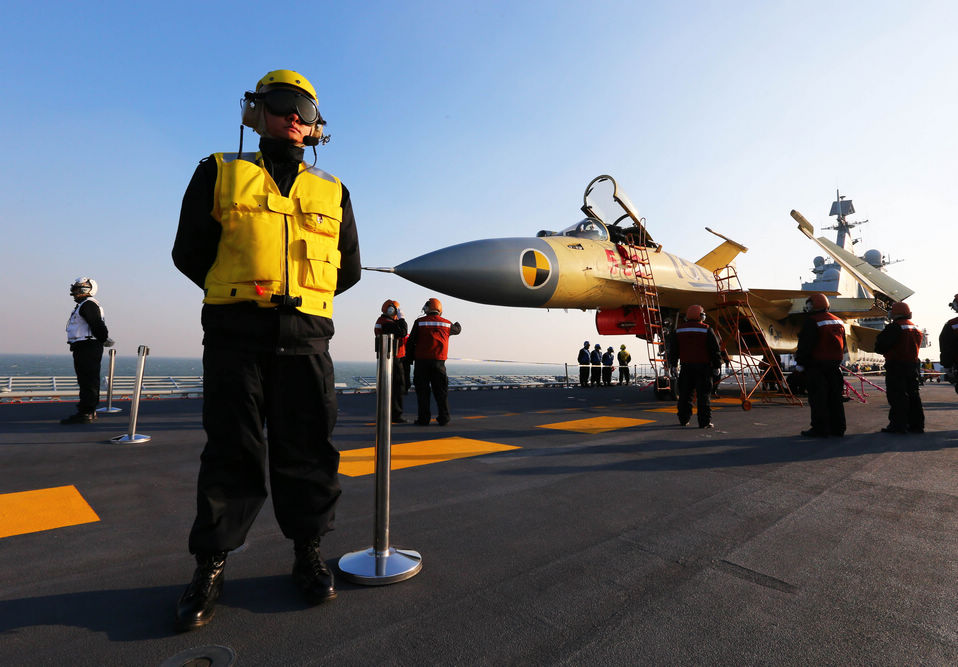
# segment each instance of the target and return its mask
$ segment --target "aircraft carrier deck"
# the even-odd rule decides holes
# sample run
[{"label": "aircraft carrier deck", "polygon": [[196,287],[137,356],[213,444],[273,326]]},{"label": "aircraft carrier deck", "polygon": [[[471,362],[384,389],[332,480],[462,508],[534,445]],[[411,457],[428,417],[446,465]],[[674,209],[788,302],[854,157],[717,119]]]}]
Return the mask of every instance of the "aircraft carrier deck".
[{"label": "aircraft carrier deck", "polygon": [[[420,551],[424,563],[419,575],[394,585],[365,587],[337,578],[338,600],[308,608],[290,581],[291,545],[281,536],[268,504],[243,548],[228,559],[225,588],[211,625],[184,635],[173,630],[173,607],[193,572],[185,541],[194,511],[195,477],[204,440],[198,399],[143,401],[136,430],[153,438],[143,445],[105,444],[127,430],[128,412],[102,417],[91,426],[60,426],[69,404],[0,405],[0,533],[0,665],[209,665],[205,656],[240,665],[448,665],[821,664],[958,665],[958,397],[950,384],[924,386],[927,433],[901,436],[876,433],[887,422],[884,396],[874,390],[868,403],[847,402],[849,433],[844,439],[806,440],[797,435],[808,424],[808,408],[758,403],[746,413],[734,399],[717,403],[713,431],[678,427],[674,407],[632,387],[524,389],[451,393],[453,420],[447,427],[400,425],[393,429],[391,545]],[[335,530],[324,539],[324,554],[334,568],[340,555],[369,547],[373,539],[375,395],[342,395],[334,440],[342,451],[344,489]]]}]

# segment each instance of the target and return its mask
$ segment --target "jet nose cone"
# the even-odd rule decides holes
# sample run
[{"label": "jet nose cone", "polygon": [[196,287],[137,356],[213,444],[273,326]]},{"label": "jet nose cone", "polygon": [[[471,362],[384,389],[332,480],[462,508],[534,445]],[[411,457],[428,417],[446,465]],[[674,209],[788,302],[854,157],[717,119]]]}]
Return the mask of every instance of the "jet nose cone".
[{"label": "jet nose cone", "polygon": [[480,240],[448,247],[417,257],[395,267],[394,272],[404,278],[428,288],[461,299],[494,305],[532,307],[544,305],[554,293],[558,279],[558,268],[555,253],[547,243],[537,238],[508,238]]}]

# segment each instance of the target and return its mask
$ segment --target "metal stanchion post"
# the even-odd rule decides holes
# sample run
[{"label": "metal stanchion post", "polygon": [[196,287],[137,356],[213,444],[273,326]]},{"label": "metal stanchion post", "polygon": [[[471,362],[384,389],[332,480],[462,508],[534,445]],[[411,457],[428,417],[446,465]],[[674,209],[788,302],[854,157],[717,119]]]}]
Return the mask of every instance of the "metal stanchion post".
[{"label": "metal stanchion post", "polygon": [[131,398],[130,418],[128,430],[127,434],[111,438],[110,442],[117,444],[132,444],[144,443],[150,441],[151,437],[147,435],[136,434],[136,425],[138,414],[138,410],[145,365],[145,357],[149,354],[149,350],[148,346],[142,345],[138,347],[138,356],[137,371],[134,388],[134,392]]},{"label": "metal stanchion post", "polygon": [[355,583],[370,585],[390,584],[410,578],[422,569],[422,557],[417,551],[401,550],[389,546],[389,536],[391,445],[391,403],[394,339],[392,335],[379,336],[379,355],[377,379],[377,431],[375,457],[376,485],[375,500],[375,534],[372,548],[345,554],[340,558],[338,566],[345,578]]},{"label": "metal stanchion post", "polygon": [[107,399],[106,406],[95,410],[100,413],[109,413],[109,414],[121,412],[121,408],[117,407],[113,407],[112,403],[113,393],[113,385],[115,370],[116,350],[112,348],[109,351],[109,369],[107,385]]}]

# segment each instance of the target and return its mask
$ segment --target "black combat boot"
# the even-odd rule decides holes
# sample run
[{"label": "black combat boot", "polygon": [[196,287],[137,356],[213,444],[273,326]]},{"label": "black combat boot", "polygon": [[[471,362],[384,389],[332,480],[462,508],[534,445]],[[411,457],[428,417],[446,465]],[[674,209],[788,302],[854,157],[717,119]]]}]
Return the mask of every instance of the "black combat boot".
[{"label": "black combat boot", "polygon": [[86,413],[78,412],[60,420],[60,424],[68,425],[73,424],[88,424],[93,423],[96,419],[96,412]]},{"label": "black combat boot", "polygon": [[337,594],[334,585],[334,578],[321,557],[319,547],[320,541],[318,537],[308,541],[295,541],[294,546],[295,559],[292,572],[292,576],[295,583],[301,590],[306,598],[311,604],[316,605],[335,598]]},{"label": "black combat boot", "polygon": [[177,627],[182,631],[196,629],[209,623],[215,613],[215,606],[223,587],[223,575],[227,551],[208,554],[196,554],[197,567],[190,584],[179,599],[176,614]]}]

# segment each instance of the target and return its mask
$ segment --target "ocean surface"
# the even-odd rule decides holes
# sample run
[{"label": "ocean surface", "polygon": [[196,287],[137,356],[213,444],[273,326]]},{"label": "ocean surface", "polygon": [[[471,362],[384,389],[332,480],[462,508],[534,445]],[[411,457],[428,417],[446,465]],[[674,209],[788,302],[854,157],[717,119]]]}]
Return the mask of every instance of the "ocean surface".
[{"label": "ocean surface", "polygon": [[[450,359],[447,363],[447,371],[452,376],[475,375],[529,375],[564,376],[566,372],[564,364],[509,362],[511,361],[484,362]],[[74,375],[71,355],[0,354],[0,377],[13,376],[70,376]],[[143,372],[147,376],[202,376],[202,363],[200,358],[166,358],[147,355]],[[351,387],[360,385],[356,377],[374,378],[376,374],[376,362],[338,362],[334,361],[335,381]],[[115,376],[135,376],[137,367],[137,356],[116,356]],[[104,354],[102,369],[104,375],[108,374],[108,355]],[[577,376],[577,367],[570,365],[569,374]]]}]

